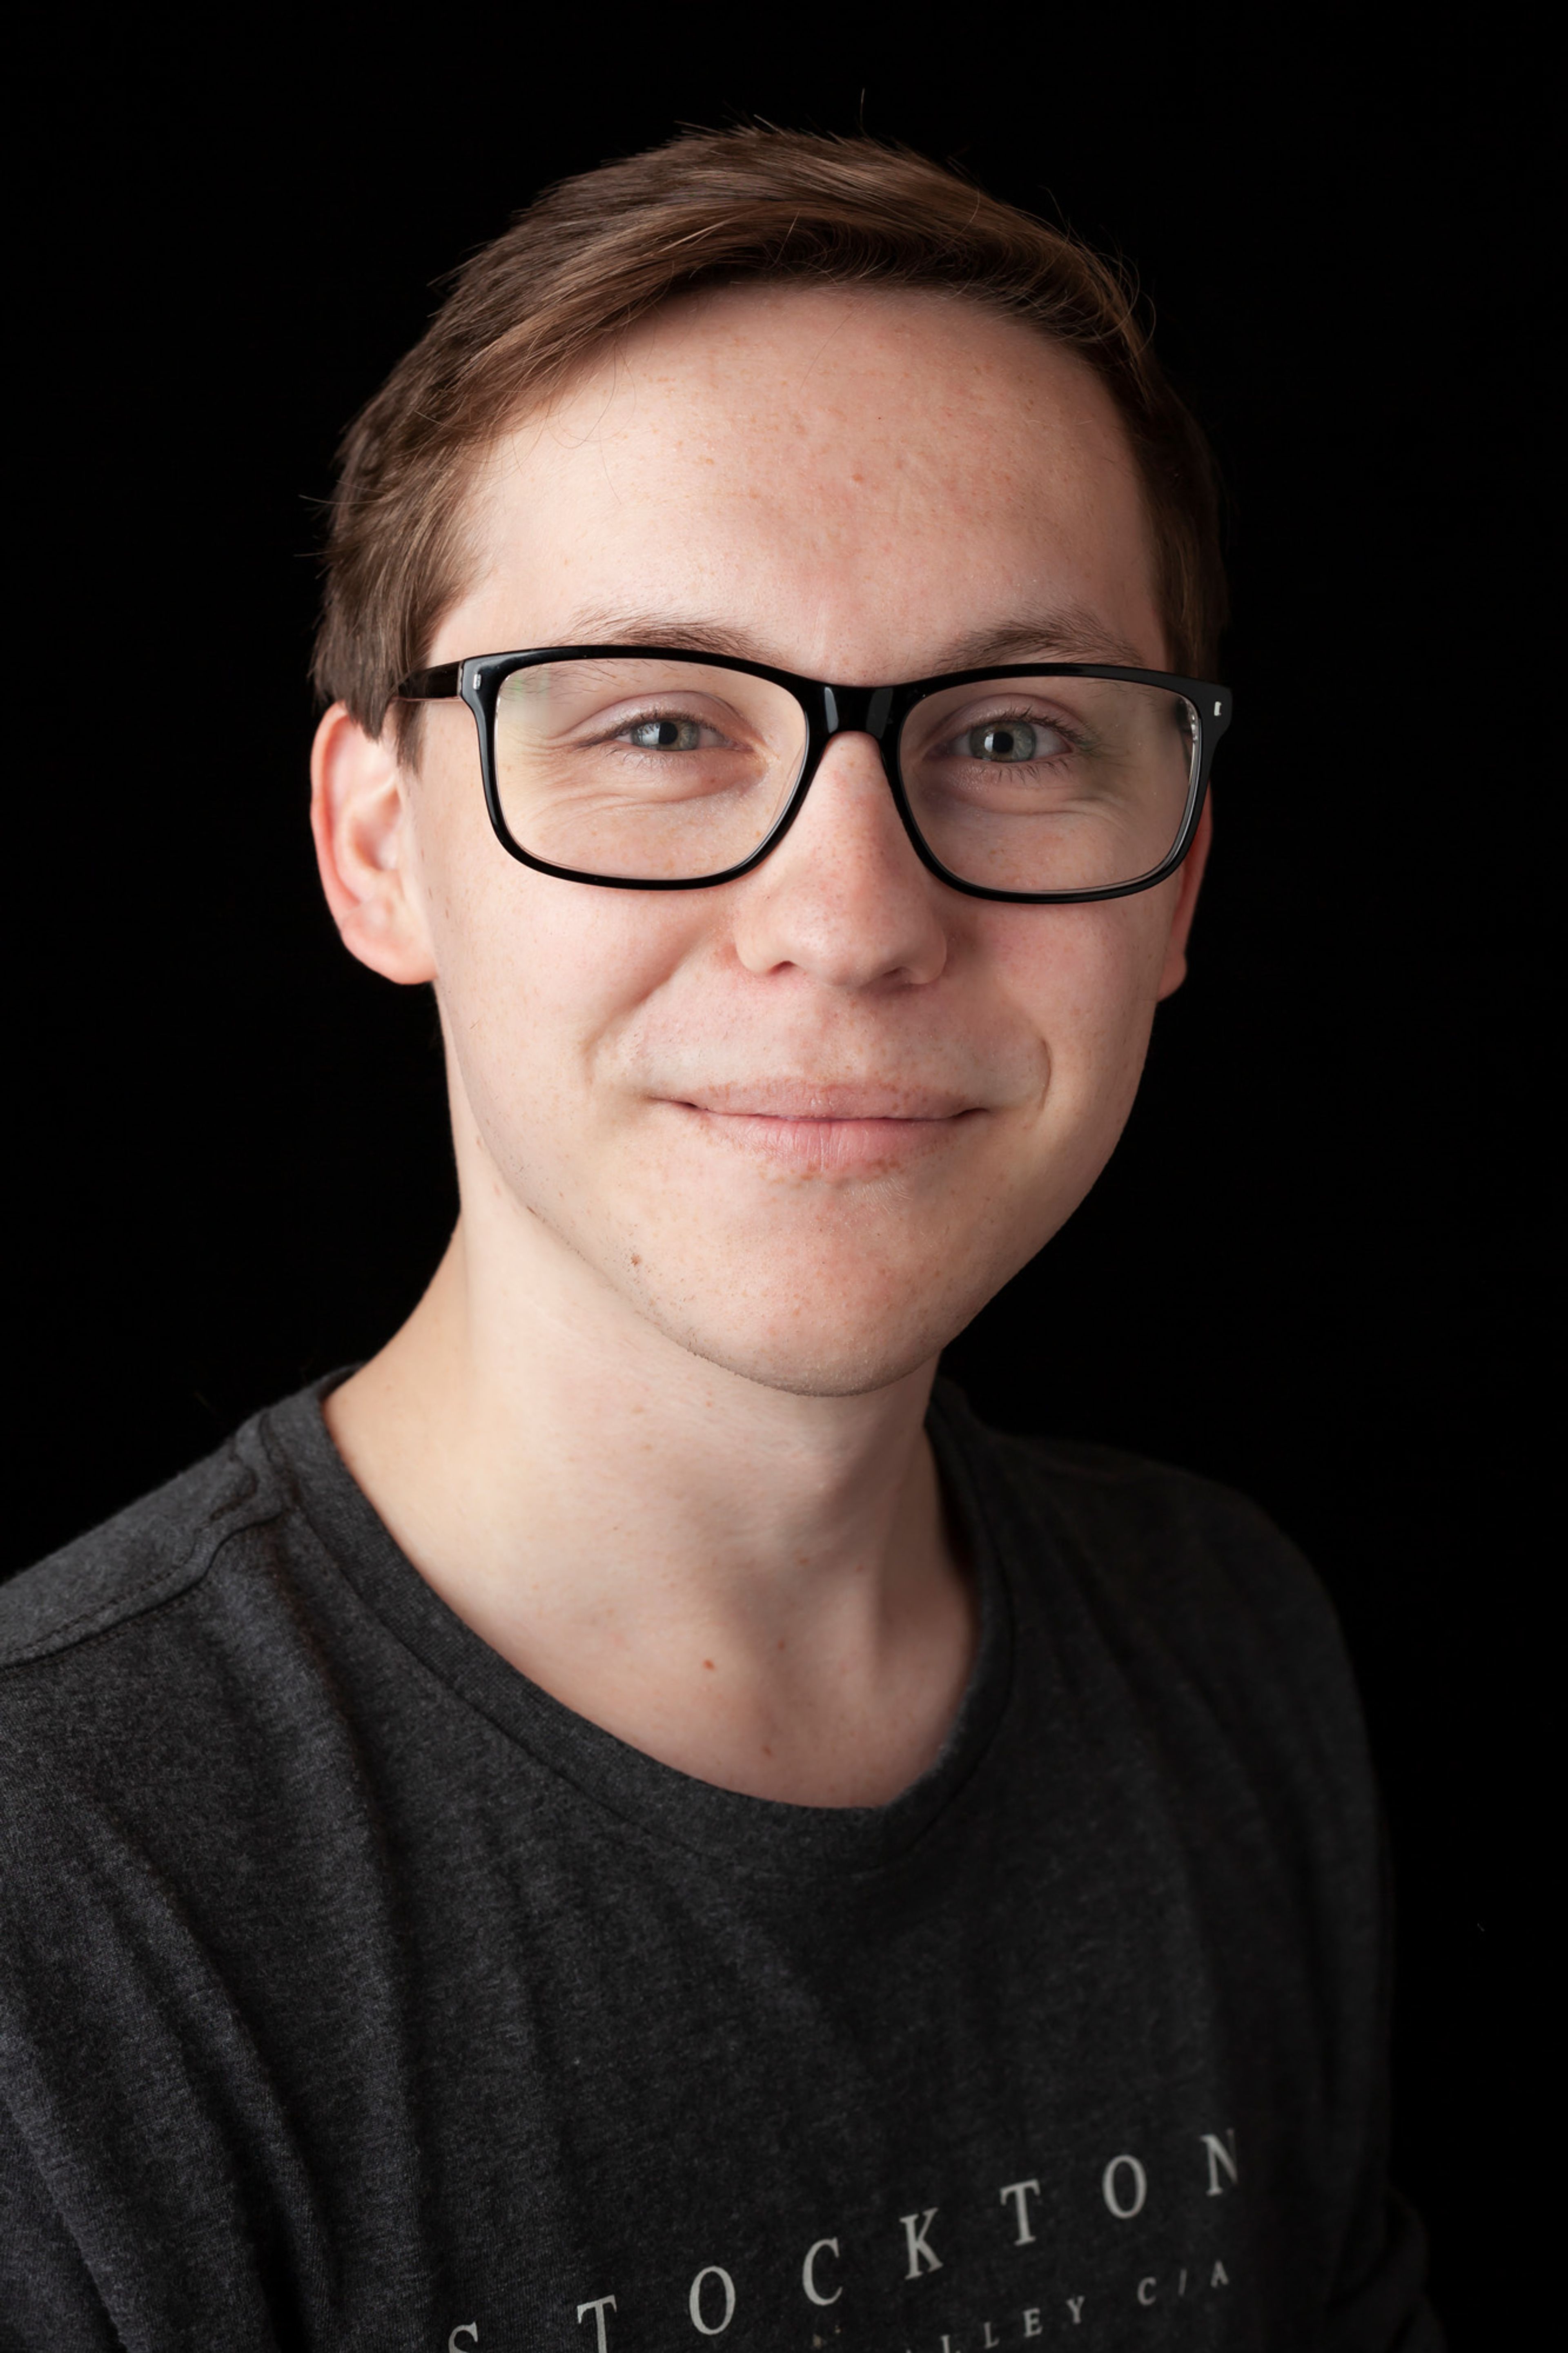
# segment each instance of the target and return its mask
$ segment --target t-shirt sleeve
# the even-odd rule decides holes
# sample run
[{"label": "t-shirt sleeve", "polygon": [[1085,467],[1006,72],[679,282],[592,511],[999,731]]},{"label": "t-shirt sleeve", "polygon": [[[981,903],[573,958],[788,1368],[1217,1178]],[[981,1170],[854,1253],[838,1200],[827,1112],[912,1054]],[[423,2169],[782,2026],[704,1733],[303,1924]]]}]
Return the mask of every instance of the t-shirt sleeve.
[{"label": "t-shirt sleeve", "polygon": [[1386,2188],[1372,2218],[1377,2232],[1378,2248],[1365,2276],[1336,2298],[1328,2317],[1325,2353],[1446,2353],[1446,2337],[1425,2294],[1426,2247],[1422,2223],[1397,2190]]},{"label": "t-shirt sleeve", "polygon": [[1381,1900],[1379,1981],[1376,1991],[1375,2050],[1363,2164],[1341,2253],[1340,2273],[1326,2318],[1324,2353],[1446,2353],[1446,2337],[1426,2297],[1427,2243],[1421,2219],[1388,2178],[1390,2132],[1388,2053],[1393,1957],[1391,1866],[1382,1808],[1374,1805],[1378,1831],[1377,1857]]}]

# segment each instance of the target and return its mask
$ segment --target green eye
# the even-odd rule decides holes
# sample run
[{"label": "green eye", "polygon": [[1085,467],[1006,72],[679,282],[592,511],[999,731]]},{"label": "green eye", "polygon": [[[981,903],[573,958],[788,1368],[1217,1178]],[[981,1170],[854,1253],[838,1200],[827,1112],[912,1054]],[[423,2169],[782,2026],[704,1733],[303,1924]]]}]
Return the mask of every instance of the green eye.
[{"label": "green eye", "polygon": [[670,749],[681,751],[693,751],[700,748],[702,731],[699,723],[689,719],[651,718],[635,723],[625,731],[624,739],[638,749]]},{"label": "green eye", "polygon": [[966,755],[976,760],[995,764],[1025,764],[1063,749],[1061,739],[1055,730],[1040,724],[1019,721],[995,722],[969,730],[962,743]]}]

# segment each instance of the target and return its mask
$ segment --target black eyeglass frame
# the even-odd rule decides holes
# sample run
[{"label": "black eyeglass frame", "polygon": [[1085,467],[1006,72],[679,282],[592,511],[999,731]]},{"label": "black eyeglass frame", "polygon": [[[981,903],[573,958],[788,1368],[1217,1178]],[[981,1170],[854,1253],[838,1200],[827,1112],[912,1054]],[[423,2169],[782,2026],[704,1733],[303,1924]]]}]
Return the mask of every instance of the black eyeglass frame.
[{"label": "black eyeglass frame", "polygon": [[[866,687],[816,681],[744,659],[670,647],[623,644],[528,649],[471,657],[412,673],[396,687],[394,699],[417,702],[459,699],[470,709],[478,727],[484,795],[492,828],[502,847],[523,865],[556,878],[599,887],[661,891],[716,888],[751,872],[776,848],[799,814],[828,745],[839,733],[868,733],[878,744],[885,776],[907,836],[924,866],[942,882],[966,895],[1003,902],[1041,904],[1100,901],[1134,894],[1158,885],[1180,866],[1192,846],[1207,791],[1214,751],[1231,723],[1232,699],[1225,686],[1162,671],[1100,663],[1040,662],[984,666],[893,685]],[[602,875],[563,867],[533,855],[512,837],[502,810],[496,770],[494,718],[504,680],[523,669],[584,659],[640,659],[689,663],[759,678],[790,691],[805,717],[808,736],[799,775],[781,812],[761,844],[742,861],[711,875],[676,879]],[[948,870],[923,839],[900,772],[899,744],[906,719],[923,699],[952,687],[1012,678],[1057,676],[1120,681],[1167,690],[1184,698],[1197,715],[1199,741],[1187,802],[1173,846],[1157,867],[1129,881],[1089,888],[1026,892],[971,882]]]}]

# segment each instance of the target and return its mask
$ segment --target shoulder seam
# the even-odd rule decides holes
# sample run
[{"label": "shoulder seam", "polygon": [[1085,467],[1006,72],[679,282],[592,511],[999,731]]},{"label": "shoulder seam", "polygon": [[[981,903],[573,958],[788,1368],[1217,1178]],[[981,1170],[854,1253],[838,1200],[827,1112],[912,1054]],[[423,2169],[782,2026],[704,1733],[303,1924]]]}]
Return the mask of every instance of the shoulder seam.
[{"label": "shoulder seam", "polygon": [[[29,1665],[111,1632],[165,1601],[180,1599],[205,1580],[226,1545],[250,1526],[262,1525],[288,1509],[285,1502],[256,1519],[242,1520],[237,1525],[220,1525],[254,1500],[262,1482],[255,1469],[231,1446],[230,1461],[244,1472],[249,1484],[216,1514],[202,1521],[183,1550],[133,1587],[93,1609],[82,1610],[51,1628],[47,1633],[12,1651],[0,1651],[0,1672]],[[189,1576],[184,1575],[205,1543],[209,1547],[207,1559]],[[169,1588],[153,1600],[135,1606],[160,1588]]]}]

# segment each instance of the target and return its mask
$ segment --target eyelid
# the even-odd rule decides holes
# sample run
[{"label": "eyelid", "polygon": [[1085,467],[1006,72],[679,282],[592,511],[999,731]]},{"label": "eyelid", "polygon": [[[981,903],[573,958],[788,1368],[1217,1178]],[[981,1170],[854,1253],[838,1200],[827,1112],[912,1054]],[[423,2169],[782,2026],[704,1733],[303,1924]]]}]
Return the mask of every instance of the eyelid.
[{"label": "eyelid", "polygon": [[610,742],[632,728],[654,723],[686,722],[729,738],[738,724],[738,714],[730,714],[730,723],[673,697],[666,701],[656,695],[631,704],[620,712],[602,713],[578,723],[593,731],[579,740],[593,743]]},{"label": "eyelid", "polygon": [[978,729],[1019,724],[1046,729],[1059,736],[1068,749],[1081,750],[1089,740],[1087,732],[1063,715],[1016,709],[987,711],[974,714],[960,713],[955,721],[945,723],[936,736],[922,748],[926,755],[947,745],[952,746]]},{"label": "eyelid", "polygon": [[932,734],[952,734],[980,725],[1019,722],[1028,723],[1045,723],[1072,730],[1080,723],[1060,702],[1043,692],[1032,693],[1009,681],[998,681],[994,693],[955,702],[940,711],[918,704],[910,716],[911,723],[921,721]]},{"label": "eyelid", "polygon": [[1044,694],[1031,694],[1015,688],[1010,693],[978,699],[971,704],[955,706],[952,717],[969,725],[1012,719],[1029,721],[1043,716],[1070,718],[1059,702]]}]

